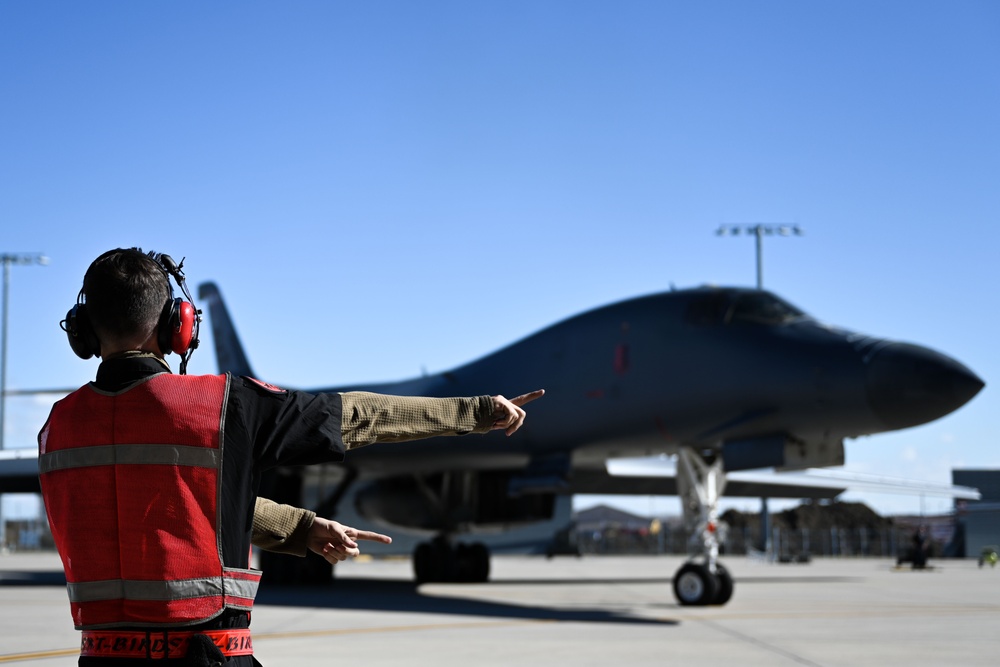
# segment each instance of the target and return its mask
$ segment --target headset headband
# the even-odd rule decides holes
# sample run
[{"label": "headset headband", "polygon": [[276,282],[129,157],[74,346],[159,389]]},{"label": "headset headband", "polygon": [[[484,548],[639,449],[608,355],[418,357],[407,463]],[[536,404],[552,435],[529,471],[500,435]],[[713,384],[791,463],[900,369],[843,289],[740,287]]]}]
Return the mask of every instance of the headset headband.
[{"label": "headset headband", "polygon": [[[187,287],[182,268],[184,259],[178,264],[168,255],[148,251],[147,256],[154,261],[163,272],[170,294],[164,306],[157,328],[157,339],[160,350],[164,355],[175,351],[181,358],[179,373],[186,374],[187,364],[193,352],[199,346],[199,331],[202,311],[193,306],[194,301]],[[68,336],[70,345],[76,354],[85,360],[100,353],[100,343],[90,323],[85,301],[85,290],[81,288],[75,305],[60,324]],[[104,253],[92,262],[91,267],[110,255],[122,252],[126,249],[118,248]],[[179,285],[185,299],[174,297],[170,277]],[[141,248],[131,248],[132,251],[142,253]]]}]

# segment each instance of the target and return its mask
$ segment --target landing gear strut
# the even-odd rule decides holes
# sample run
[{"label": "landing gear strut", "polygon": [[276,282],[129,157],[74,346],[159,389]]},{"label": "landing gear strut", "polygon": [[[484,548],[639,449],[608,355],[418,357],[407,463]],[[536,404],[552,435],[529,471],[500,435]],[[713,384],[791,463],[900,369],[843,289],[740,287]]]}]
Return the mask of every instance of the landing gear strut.
[{"label": "landing gear strut", "polygon": [[415,578],[418,583],[437,582],[449,582],[480,583],[488,580],[490,569],[490,554],[488,548],[480,542],[470,544],[462,543],[453,546],[444,536],[438,536],[433,541],[420,543],[416,548],[413,555],[413,563]]},{"label": "landing gear strut", "polygon": [[719,457],[709,461],[689,447],[681,447],[678,453],[677,472],[678,491],[681,497],[684,516],[692,535],[690,544],[694,557],[683,565],[676,573],[673,582],[675,595],[680,605],[691,606],[722,605],[729,601],[733,593],[733,580],[729,572],[718,560],[719,549],[717,505],[725,484],[725,475]]}]

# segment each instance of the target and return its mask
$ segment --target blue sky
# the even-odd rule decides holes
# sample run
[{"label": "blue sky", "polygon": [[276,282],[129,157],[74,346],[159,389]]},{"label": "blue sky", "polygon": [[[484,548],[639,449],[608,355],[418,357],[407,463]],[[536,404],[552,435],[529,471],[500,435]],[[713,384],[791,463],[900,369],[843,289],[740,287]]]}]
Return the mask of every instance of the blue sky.
[{"label": "blue sky", "polygon": [[[189,282],[218,281],[259,377],[298,387],[404,378],[457,366],[581,310],[641,294],[708,283],[750,285],[756,280],[752,239],[716,237],[720,223],[799,223],[805,236],[765,240],[764,285],[822,320],[867,333],[924,344],[956,357],[986,379],[987,386],[967,407],[928,426],[848,442],[848,470],[948,483],[952,467],[998,467],[996,298],[1000,159],[1000,5],[993,2],[503,2],[56,2],[0,3],[0,252],[44,252],[51,264],[11,268],[7,384],[10,389],[75,386],[91,380],[97,365],[74,357],[57,325],[74,301],[88,262],[108,248],[133,244],[184,258]],[[6,446],[30,446],[48,408],[22,398],[8,401]],[[944,510],[946,500],[860,496],[882,511]],[[192,359],[190,372],[215,372],[214,355],[207,344]],[[672,511],[674,499],[632,501],[641,510]]]}]

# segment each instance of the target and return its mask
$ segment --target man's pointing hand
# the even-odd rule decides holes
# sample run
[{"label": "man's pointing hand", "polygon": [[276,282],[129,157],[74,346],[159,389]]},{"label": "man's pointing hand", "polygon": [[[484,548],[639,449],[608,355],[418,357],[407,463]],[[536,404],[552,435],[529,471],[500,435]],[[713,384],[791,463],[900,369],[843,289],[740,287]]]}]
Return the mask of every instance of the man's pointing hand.
[{"label": "man's pointing hand", "polygon": [[501,395],[493,396],[493,412],[494,420],[492,430],[504,429],[507,436],[512,435],[523,424],[526,414],[522,406],[544,395],[545,389],[540,389],[509,399]]}]

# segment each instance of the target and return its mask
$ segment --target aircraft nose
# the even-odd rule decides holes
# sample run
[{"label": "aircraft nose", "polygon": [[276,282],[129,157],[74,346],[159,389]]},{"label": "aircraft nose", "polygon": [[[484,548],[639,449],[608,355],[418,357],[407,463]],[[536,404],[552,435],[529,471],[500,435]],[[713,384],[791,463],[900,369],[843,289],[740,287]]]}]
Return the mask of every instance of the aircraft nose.
[{"label": "aircraft nose", "polygon": [[923,424],[951,413],[966,403],[982,389],[984,382],[968,368],[951,358],[927,348],[905,343],[889,343],[874,353],[868,364],[866,386],[869,402],[876,416],[891,430]]}]

